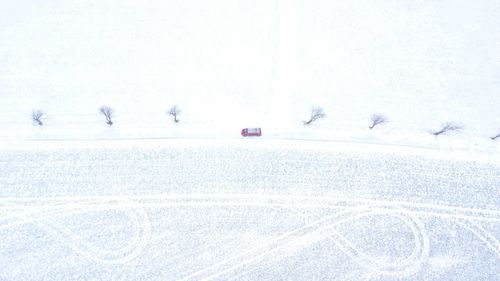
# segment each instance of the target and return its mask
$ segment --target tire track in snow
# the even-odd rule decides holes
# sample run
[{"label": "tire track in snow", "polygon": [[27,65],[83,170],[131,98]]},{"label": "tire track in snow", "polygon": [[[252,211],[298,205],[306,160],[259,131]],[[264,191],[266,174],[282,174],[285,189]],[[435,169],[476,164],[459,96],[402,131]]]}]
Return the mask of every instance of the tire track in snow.
[{"label": "tire track in snow", "polygon": [[[332,216],[319,217],[313,222],[280,235],[274,239],[256,247],[249,249],[185,276],[181,280],[212,280],[227,274],[237,273],[295,243],[302,242],[313,234],[333,242],[344,253],[362,267],[369,271],[368,279],[383,276],[401,277],[417,273],[428,258],[430,249],[428,236],[423,220],[430,217],[435,217],[451,221],[472,233],[500,259],[500,243],[496,237],[480,226],[481,222],[500,223],[500,211],[491,209],[465,208],[447,205],[361,199],[287,196],[273,196],[253,194],[161,194],[159,195],[92,197],[62,197],[0,198],[0,212],[7,214],[0,221],[0,230],[6,230],[26,224],[35,225],[75,252],[89,259],[106,264],[124,264],[139,257],[151,241],[151,224],[147,211],[160,208],[193,207],[193,208],[246,207],[277,208],[314,214],[315,210],[324,209],[335,212]],[[336,230],[337,226],[370,216],[392,217],[400,221],[414,237],[414,248],[411,254],[394,262],[383,262],[370,257]],[[121,212],[128,216],[134,233],[125,247],[114,251],[93,248],[92,241],[83,241],[81,237],[62,225],[55,222],[55,218],[110,211]]]},{"label": "tire track in snow", "polygon": [[85,214],[89,214],[114,210],[107,208],[105,205],[87,202],[81,205],[75,205],[71,204],[65,205],[58,204],[49,208],[31,209],[27,212],[22,209],[17,213],[11,211],[11,215],[0,222],[0,230],[3,230],[20,226],[26,224],[31,224],[36,226],[48,234],[54,239],[60,243],[69,247],[76,253],[94,261],[107,264],[124,264],[138,257],[148,244],[151,237],[151,224],[146,210],[137,206],[125,210],[121,210],[129,219],[133,233],[132,237],[129,238],[126,245],[118,249],[107,250],[96,248],[90,241],[86,241],[78,234],[74,232],[67,227],[54,221],[55,218],[65,218]]}]

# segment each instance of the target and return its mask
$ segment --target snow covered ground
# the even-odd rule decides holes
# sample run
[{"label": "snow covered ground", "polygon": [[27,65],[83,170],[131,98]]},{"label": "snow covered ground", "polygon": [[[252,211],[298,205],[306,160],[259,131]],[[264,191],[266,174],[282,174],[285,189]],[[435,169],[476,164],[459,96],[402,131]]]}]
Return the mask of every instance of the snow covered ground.
[{"label": "snow covered ground", "polygon": [[[358,0],[165,0],[26,1],[0,0],[0,238],[0,280],[451,280],[500,280],[500,138],[495,141],[489,138],[500,133],[500,2],[496,0],[388,1]],[[429,133],[450,120],[462,124],[465,129],[437,137]],[[327,117],[309,126],[302,126],[312,106],[323,106]],[[113,127],[106,125],[97,108],[107,104],[115,110]],[[242,127],[262,127],[263,137],[243,139],[239,134]],[[390,121],[369,131],[371,114],[383,113]],[[183,110],[178,125],[165,112],[175,103]],[[43,127],[32,123],[31,112],[44,110]]]},{"label": "snow covered ground", "polygon": [[[453,137],[466,143],[462,147],[491,145],[488,138],[500,133],[500,80],[498,73],[500,66],[500,3],[496,0],[473,1],[467,0],[382,1],[360,0],[277,0],[237,1],[165,0],[47,1],[41,3],[35,0],[20,1],[2,0],[0,4],[0,139],[13,140],[35,138],[166,137],[184,136],[197,137],[237,136],[242,127],[263,127],[265,135],[289,136],[311,138],[345,138],[356,139],[365,137],[371,113],[385,114],[391,120],[379,131],[385,141],[426,142],[430,131],[449,121],[461,122],[465,128]],[[323,106],[328,117],[318,122],[318,128],[302,129],[301,122],[308,117],[310,106]],[[116,110],[114,129],[107,128],[97,109],[105,103]],[[178,104],[183,111],[180,126],[174,126],[165,112],[172,104]],[[29,115],[34,108],[46,111],[44,128],[34,128]]]},{"label": "snow covered ground", "polygon": [[475,153],[437,151],[428,149],[334,142],[252,140],[194,140],[181,139],[146,141],[94,141],[60,142],[46,141],[13,145],[0,149],[1,220],[0,229],[2,240],[0,247],[1,280],[363,280],[494,280],[500,278],[500,219],[499,184],[500,166],[496,157]]}]

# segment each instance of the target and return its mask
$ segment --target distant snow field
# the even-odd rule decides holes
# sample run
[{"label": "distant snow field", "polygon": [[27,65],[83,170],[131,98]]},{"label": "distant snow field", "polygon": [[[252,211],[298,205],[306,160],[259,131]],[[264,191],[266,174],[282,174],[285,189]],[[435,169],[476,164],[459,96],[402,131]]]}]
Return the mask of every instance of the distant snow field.
[{"label": "distant snow field", "polygon": [[[388,141],[418,142],[446,122],[458,122],[465,128],[453,134],[454,138],[480,148],[491,143],[490,137],[500,134],[500,82],[498,74],[500,67],[500,2],[492,0],[478,2],[467,0],[423,1],[311,0],[204,1],[152,0],[63,1],[53,0],[42,3],[32,0],[19,2],[4,0],[0,2],[0,107],[0,139],[75,138],[170,137],[175,136],[206,137],[237,136],[242,127],[262,127],[265,135],[313,137],[317,135],[355,139],[367,134],[371,114],[384,114],[390,122],[375,129]],[[322,106],[328,116],[304,132],[302,121],[307,120],[311,106]],[[98,108],[106,104],[115,110],[114,128],[108,128]],[[182,109],[179,124],[174,124],[166,112],[175,103]],[[45,111],[43,127],[34,126],[30,116],[33,109]]]},{"label": "distant snow field", "polygon": [[[0,280],[346,280],[500,280],[500,135],[500,99],[500,0],[384,1],[362,0],[114,0],[72,1],[0,0],[0,245]],[[262,127],[262,138],[241,138],[241,128]],[[323,109],[326,116],[305,126],[314,106]],[[372,114],[382,114],[388,121],[370,129]],[[435,137],[447,122],[461,128]],[[167,113],[176,104],[181,111],[175,118]]]}]

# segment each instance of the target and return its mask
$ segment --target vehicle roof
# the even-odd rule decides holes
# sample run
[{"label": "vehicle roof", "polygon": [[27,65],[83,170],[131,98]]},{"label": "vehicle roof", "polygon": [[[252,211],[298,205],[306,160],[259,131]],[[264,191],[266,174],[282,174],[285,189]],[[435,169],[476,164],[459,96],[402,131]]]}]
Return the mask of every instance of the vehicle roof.
[{"label": "vehicle roof", "polygon": [[257,132],[261,130],[260,128],[247,128],[248,132]]}]

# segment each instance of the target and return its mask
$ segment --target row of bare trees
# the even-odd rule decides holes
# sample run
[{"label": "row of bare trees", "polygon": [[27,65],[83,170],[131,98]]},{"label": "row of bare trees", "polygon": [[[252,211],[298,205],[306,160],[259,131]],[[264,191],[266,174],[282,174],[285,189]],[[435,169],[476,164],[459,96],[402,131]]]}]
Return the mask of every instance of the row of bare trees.
[{"label": "row of bare trees", "polygon": [[[438,136],[449,132],[462,130],[464,128],[463,125],[453,122],[446,122],[437,130],[429,132],[434,136]],[[324,110],[320,107],[312,107],[309,119],[303,122],[304,125],[309,125],[317,120],[322,119],[326,117]],[[367,127],[371,130],[375,128],[376,126],[384,124],[388,122],[388,119],[384,115],[380,114],[373,114],[371,117],[371,124]],[[497,140],[495,139],[500,138],[500,134],[497,135],[490,138],[493,140]]]},{"label": "row of bare trees", "polygon": [[[455,131],[461,131],[464,127],[460,124],[453,122],[447,122],[442,125],[439,129],[431,132],[432,135],[437,136],[450,132]],[[326,115],[322,107],[312,107],[310,115],[307,120],[303,121],[303,125],[307,126],[317,121],[318,120],[326,118]],[[113,121],[114,115],[114,109],[109,106],[104,105],[99,108],[99,112],[105,117],[106,124],[110,126],[114,125]],[[367,127],[371,130],[380,125],[387,123],[388,119],[384,115],[380,114],[373,114],[371,117],[371,124]],[[45,113],[40,110],[34,110],[32,113],[32,119],[35,124],[41,126],[44,124],[42,120],[43,120]],[[180,120],[178,118],[182,111],[180,109],[177,105],[173,105],[166,113],[173,117],[173,121],[177,124]],[[497,135],[490,138],[493,140],[497,140],[495,139],[500,138],[500,134]]]},{"label": "row of bare trees", "polygon": [[[309,119],[305,121],[303,121],[303,124],[307,126],[316,121],[320,119],[326,118],[326,115],[322,107],[312,107]],[[373,114],[371,117],[371,124],[368,128],[371,130],[376,126],[387,122],[387,118],[384,116],[380,114]]]},{"label": "row of bare trees", "polygon": [[[105,117],[105,121],[107,125],[111,126],[114,124],[113,120],[115,111],[112,107],[105,105],[104,105],[99,108],[99,113],[103,115]],[[44,125],[43,121],[45,114],[45,112],[41,110],[33,110],[32,115],[32,120],[35,125],[42,126]],[[168,111],[167,109],[167,114],[173,117],[173,121],[176,123],[180,122],[179,121],[178,116],[181,112],[180,108],[176,105],[173,105]]]}]

